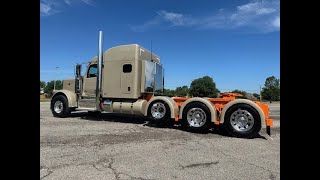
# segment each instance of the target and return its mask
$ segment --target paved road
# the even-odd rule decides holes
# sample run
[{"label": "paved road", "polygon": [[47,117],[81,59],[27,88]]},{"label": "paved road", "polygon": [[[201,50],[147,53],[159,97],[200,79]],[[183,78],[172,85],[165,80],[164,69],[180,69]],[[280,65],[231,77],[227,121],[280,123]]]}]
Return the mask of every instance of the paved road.
[{"label": "paved road", "polygon": [[142,179],[228,179],[280,179],[280,116],[278,112],[280,105],[270,107],[271,117],[275,119],[271,139],[265,139],[264,128],[261,132],[262,138],[248,139],[233,138],[213,132],[201,134],[186,132],[176,127],[169,127],[161,128],[150,125],[143,118],[131,116],[124,116],[105,114],[101,117],[89,116],[85,113],[76,113],[69,118],[54,118],[49,109],[49,102],[40,103],[40,179],[56,179]]}]

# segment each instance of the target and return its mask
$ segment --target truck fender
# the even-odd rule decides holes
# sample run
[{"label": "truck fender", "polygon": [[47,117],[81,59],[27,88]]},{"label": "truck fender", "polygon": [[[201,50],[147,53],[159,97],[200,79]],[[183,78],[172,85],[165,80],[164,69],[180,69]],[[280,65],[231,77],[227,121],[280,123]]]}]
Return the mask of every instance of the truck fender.
[{"label": "truck fender", "polygon": [[71,107],[75,107],[79,106],[77,104],[77,97],[76,93],[73,92],[68,90],[55,90],[55,92],[52,97],[51,99],[52,99],[56,96],[59,95],[63,95],[67,97],[68,101],[68,106]]},{"label": "truck fender", "polygon": [[170,109],[171,114],[170,117],[170,118],[174,118],[178,115],[179,111],[179,109],[177,105],[174,100],[169,97],[163,96],[155,96],[151,98],[148,102],[145,109],[144,116],[147,116],[148,112],[149,105],[154,101],[157,100],[161,100],[167,103]]},{"label": "truck fender", "polygon": [[267,125],[265,123],[265,116],[262,110],[257,104],[252,101],[245,99],[237,99],[232,101],[231,101],[226,104],[223,109],[221,115],[220,119],[220,123],[223,123],[224,122],[224,118],[225,114],[230,107],[236,104],[242,103],[247,104],[251,106],[255,109],[256,109],[260,116],[261,121],[261,125],[263,126]]},{"label": "truck fender", "polygon": [[210,111],[211,115],[211,121],[214,122],[216,121],[217,113],[217,112],[213,104],[208,100],[203,98],[198,97],[195,97],[191,98],[186,101],[182,104],[180,109],[179,118],[182,119],[182,117],[183,111],[186,105],[192,102],[200,102],[206,105]]}]

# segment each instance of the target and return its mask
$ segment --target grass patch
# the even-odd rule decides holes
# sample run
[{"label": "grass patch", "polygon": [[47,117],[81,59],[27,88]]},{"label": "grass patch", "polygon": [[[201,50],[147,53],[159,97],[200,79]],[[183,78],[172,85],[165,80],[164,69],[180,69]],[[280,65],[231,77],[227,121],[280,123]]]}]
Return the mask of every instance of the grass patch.
[{"label": "grass patch", "polygon": [[43,95],[40,95],[40,102],[50,102],[51,98],[47,96]]},{"label": "grass patch", "polygon": [[44,99],[40,98],[40,102],[50,102],[50,99],[46,98],[42,98]]}]

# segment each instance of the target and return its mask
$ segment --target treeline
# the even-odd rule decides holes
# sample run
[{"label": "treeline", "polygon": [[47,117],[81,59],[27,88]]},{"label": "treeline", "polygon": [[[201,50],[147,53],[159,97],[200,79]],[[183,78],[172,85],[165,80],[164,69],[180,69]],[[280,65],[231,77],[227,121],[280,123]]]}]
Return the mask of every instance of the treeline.
[{"label": "treeline", "polygon": [[[216,85],[216,84],[212,78],[208,76],[204,76],[204,77],[193,80],[189,88],[187,85],[178,87],[174,90],[168,89],[164,89],[164,95],[171,97],[175,96],[184,97],[213,97],[211,98],[218,97],[220,92]],[[261,92],[262,100],[273,101],[280,101],[280,79],[277,79],[273,76],[267,78]],[[47,95],[51,96],[53,92],[54,86],[56,90],[62,89],[62,82],[61,80],[46,82],[40,80],[40,91],[43,90]],[[234,93],[238,93],[244,95],[238,98],[243,98],[253,100],[260,100],[260,95],[256,93],[251,94],[241,90],[236,89],[230,92]]]},{"label": "treeline", "polygon": [[[164,95],[172,97],[174,96],[187,97],[218,97],[218,96],[220,92],[212,78],[208,76],[204,76],[204,77],[193,80],[189,88],[187,85],[178,87],[174,90],[170,89],[164,89]],[[280,79],[277,79],[273,76],[267,78],[261,92],[262,97],[261,99],[267,101],[280,101]],[[235,93],[237,93],[242,95],[242,97],[237,98],[241,98],[253,100],[260,100],[260,95],[261,94],[255,93],[250,93],[240,90],[236,89],[230,92]]]},{"label": "treeline", "polygon": [[46,82],[40,80],[40,91],[43,90],[43,92],[49,96],[51,96],[53,93],[54,85],[56,90],[62,89],[63,85],[63,81],[59,80],[53,81],[55,80],[50,81],[46,83]]}]

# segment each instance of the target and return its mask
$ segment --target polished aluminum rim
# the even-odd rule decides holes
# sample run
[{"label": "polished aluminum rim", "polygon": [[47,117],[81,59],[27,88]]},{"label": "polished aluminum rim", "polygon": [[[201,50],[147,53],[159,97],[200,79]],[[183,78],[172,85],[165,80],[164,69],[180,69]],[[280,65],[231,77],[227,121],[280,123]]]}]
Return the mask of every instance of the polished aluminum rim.
[{"label": "polished aluminum rim", "polygon": [[199,127],[203,126],[206,122],[207,119],[206,114],[201,108],[194,108],[190,109],[187,113],[187,120],[190,126],[193,127]]},{"label": "polished aluminum rim", "polygon": [[54,105],[54,111],[57,113],[61,113],[63,110],[63,103],[60,101],[56,101]]},{"label": "polished aluminum rim", "polygon": [[156,102],[158,103],[154,103],[151,108],[151,114],[153,118],[160,119],[164,117],[166,113],[166,108],[164,104],[160,102]]},{"label": "polished aluminum rim", "polygon": [[254,119],[251,113],[246,110],[242,110],[240,109],[232,113],[230,118],[230,122],[233,128],[238,131],[243,132],[250,130],[253,127],[254,123]]}]

